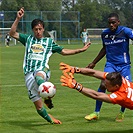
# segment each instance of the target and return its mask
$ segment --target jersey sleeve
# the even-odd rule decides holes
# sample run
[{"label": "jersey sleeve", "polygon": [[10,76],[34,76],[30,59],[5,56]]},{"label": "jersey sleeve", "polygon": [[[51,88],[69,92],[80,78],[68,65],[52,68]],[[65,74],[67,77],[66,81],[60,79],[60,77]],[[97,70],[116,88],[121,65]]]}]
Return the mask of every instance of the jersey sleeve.
[{"label": "jersey sleeve", "polygon": [[129,38],[133,40],[133,30],[132,30],[129,28],[125,28],[125,32],[128,37]]},{"label": "jersey sleeve", "polygon": [[56,53],[56,52],[60,54],[63,48],[63,47],[57,44],[51,39],[52,41],[52,52],[55,53]]},{"label": "jersey sleeve", "polygon": [[115,92],[111,94],[108,94],[108,95],[110,99],[113,104],[117,104],[122,105],[124,103],[125,97],[121,95],[125,95],[124,94],[120,94],[120,93]]},{"label": "jersey sleeve", "polygon": [[106,79],[106,75],[107,77],[108,72],[104,72],[103,79]]},{"label": "jersey sleeve", "polygon": [[25,34],[19,33],[19,39],[18,39],[25,47],[27,39],[29,35]]}]

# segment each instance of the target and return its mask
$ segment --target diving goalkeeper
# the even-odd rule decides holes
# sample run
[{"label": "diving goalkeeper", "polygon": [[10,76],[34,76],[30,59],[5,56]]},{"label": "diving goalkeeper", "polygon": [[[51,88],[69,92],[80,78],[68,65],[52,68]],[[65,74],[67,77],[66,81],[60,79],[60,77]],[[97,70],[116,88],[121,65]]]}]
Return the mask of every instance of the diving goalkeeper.
[{"label": "diving goalkeeper", "polygon": [[[112,72],[110,73],[99,71],[92,69],[86,68],[82,68],[74,67],[64,63],[60,63],[60,69],[63,70],[63,74],[61,77],[60,81],[62,82],[62,86],[66,86],[70,88],[74,89],[86,96],[94,99],[102,101],[107,103],[118,104],[126,108],[133,110],[133,94],[132,96],[133,90],[133,83],[121,76],[122,75],[118,72]],[[74,79],[73,74],[75,73],[79,73],[85,75],[94,77],[104,81],[103,84],[107,90],[107,91],[111,93],[112,94],[107,94],[102,92],[98,92],[89,88],[84,87]]]}]

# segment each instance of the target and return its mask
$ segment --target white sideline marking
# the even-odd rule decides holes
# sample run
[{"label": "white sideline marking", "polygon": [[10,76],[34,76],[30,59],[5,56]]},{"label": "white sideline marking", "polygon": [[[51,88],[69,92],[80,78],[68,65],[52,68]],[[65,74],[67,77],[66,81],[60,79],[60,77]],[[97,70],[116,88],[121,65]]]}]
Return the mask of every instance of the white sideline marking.
[{"label": "white sideline marking", "polygon": [[[0,87],[25,87],[25,84],[17,85],[13,84],[15,85],[0,85]],[[100,81],[91,81],[87,82],[81,82],[79,83],[89,84],[98,83]],[[62,84],[60,83],[53,83],[56,84]]]}]

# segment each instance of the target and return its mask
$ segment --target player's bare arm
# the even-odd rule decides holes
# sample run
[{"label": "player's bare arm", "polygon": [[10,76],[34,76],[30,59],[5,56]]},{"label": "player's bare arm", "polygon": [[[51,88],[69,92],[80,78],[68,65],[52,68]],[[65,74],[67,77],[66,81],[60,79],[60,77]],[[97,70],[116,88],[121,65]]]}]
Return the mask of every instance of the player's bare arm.
[{"label": "player's bare arm", "polygon": [[74,89],[80,92],[86,96],[94,99],[99,100],[106,102],[111,103],[109,96],[107,94],[100,92],[98,92],[94,90],[87,88],[83,87],[82,84],[78,83],[77,82],[74,78],[72,74],[73,73],[68,74],[65,72],[64,71],[63,75],[62,75],[60,80],[62,84],[60,85],[64,86]]},{"label": "player's bare arm", "polygon": [[88,66],[86,67],[91,68],[93,69],[95,66],[97,62],[98,62],[105,56],[106,52],[105,47],[103,47],[98,54],[94,60],[89,64],[88,65]]},{"label": "player's bare arm", "polygon": [[104,102],[111,103],[111,101],[109,97],[106,93],[98,92],[94,90],[87,88],[83,87],[82,91],[80,92],[83,94],[88,97],[92,98],[96,100],[99,100]]},{"label": "player's bare arm", "polygon": [[103,79],[104,78],[104,74],[106,73],[100,71],[88,68],[80,68],[79,67],[80,71],[81,74],[91,76],[99,79]]},{"label": "player's bare arm", "polygon": [[90,47],[91,43],[92,42],[88,42],[86,45],[79,49],[63,49],[61,53],[63,55],[72,55],[80,53],[85,51]]},{"label": "player's bare arm", "polygon": [[20,33],[16,32],[18,24],[20,20],[24,15],[24,8],[23,7],[17,12],[17,16],[14,22],[11,27],[10,32],[9,31],[10,36],[16,39],[19,39],[19,34]]}]

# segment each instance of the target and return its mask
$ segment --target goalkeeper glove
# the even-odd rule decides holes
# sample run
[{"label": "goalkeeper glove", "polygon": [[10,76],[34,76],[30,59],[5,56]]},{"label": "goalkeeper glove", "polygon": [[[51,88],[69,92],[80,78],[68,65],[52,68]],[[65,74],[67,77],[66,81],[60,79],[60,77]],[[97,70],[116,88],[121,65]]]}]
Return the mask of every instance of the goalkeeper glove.
[{"label": "goalkeeper glove", "polygon": [[69,65],[62,62],[60,64],[60,69],[63,70],[65,71],[63,72],[71,72],[72,74],[77,73],[81,72],[79,71],[81,70],[77,67],[73,67]]},{"label": "goalkeeper glove", "polygon": [[54,106],[51,99],[49,98],[50,99],[45,99],[44,102],[49,109],[53,108]]},{"label": "goalkeeper glove", "polygon": [[64,72],[63,74],[65,75],[62,75],[60,81],[63,83],[60,85],[65,86],[66,86],[70,88],[78,90],[80,93],[82,91],[83,87],[81,84],[77,83],[75,79],[74,78],[72,73],[69,73],[69,76],[68,74]]}]

